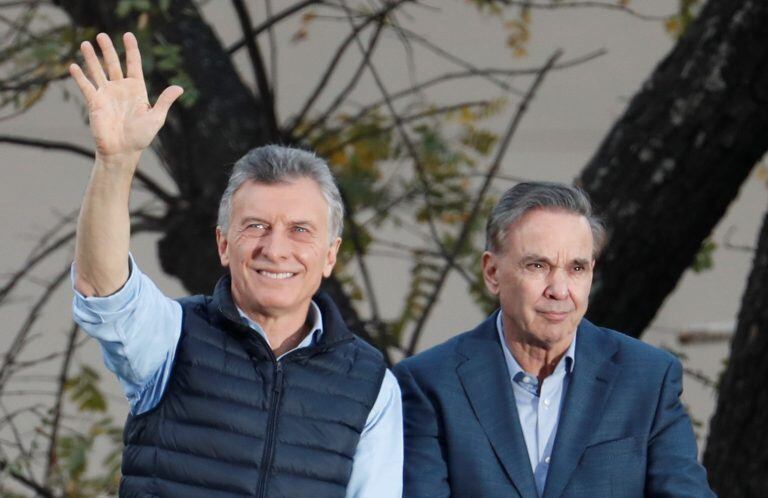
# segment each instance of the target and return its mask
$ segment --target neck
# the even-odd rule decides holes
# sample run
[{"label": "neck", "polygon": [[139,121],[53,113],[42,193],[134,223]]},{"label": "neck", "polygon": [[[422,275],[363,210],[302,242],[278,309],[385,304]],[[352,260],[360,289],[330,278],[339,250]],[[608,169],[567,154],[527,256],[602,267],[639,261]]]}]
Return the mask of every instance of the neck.
[{"label": "neck", "polygon": [[517,337],[509,332],[510,328],[504,325],[504,335],[505,341],[513,357],[524,371],[535,375],[540,382],[553,373],[556,367],[567,351],[573,339],[572,335],[569,340],[563,343],[551,345],[532,341]]},{"label": "neck", "polygon": [[254,312],[241,308],[248,317],[262,328],[268,340],[270,346],[275,356],[279,356],[297,347],[310,331],[312,325],[309,313],[309,303],[301,309],[288,314],[274,315]]}]

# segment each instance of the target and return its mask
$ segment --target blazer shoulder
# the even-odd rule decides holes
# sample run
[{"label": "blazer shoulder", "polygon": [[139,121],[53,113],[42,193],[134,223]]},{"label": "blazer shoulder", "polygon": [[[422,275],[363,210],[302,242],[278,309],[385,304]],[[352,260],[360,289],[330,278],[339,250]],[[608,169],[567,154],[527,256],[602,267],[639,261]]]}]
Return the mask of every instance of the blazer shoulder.
[{"label": "blazer shoulder", "polygon": [[591,325],[588,330],[598,336],[598,341],[602,343],[612,343],[616,345],[616,358],[619,363],[624,364],[640,364],[644,366],[653,366],[664,369],[668,368],[671,363],[679,362],[676,356],[665,350],[628,335],[612,329]]},{"label": "blazer shoulder", "polygon": [[466,361],[478,344],[496,340],[495,313],[471,330],[460,333],[444,342],[403,360],[395,366],[395,370],[406,370],[415,375],[422,373],[431,377],[435,377],[435,372],[440,370],[449,369],[453,370],[461,363]]}]

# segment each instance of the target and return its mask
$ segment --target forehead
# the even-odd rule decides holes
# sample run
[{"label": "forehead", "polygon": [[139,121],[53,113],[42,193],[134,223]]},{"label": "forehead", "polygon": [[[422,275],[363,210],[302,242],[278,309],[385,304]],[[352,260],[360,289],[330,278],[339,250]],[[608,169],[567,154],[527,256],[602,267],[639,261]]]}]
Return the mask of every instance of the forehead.
[{"label": "forehead", "polygon": [[249,181],[240,186],[234,194],[232,200],[232,217],[236,219],[248,216],[262,217],[268,219],[277,217],[293,220],[327,221],[328,205],[318,184],[310,178],[301,177],[283,182],[271,184]]},{"label": "forehead", "polygon": [[592,258],[593,236],[588,220],[582,215],[562,210],[544,209],[534,209],[529,211],[510,225],[507,230],[504,241],[505,250],[520,253],[534,253],[543,256],[553,257],[559,255],[565,255],[571,258]]}]

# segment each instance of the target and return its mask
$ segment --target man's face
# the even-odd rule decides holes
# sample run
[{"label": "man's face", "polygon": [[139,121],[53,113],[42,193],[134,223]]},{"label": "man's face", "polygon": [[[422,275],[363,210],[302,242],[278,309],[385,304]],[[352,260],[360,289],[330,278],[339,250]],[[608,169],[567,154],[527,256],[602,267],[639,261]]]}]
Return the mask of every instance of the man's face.
[{"label": "man's face", "polygon": [[232,292],[235,303],[253,319],[276,318],[294,313],[306,314],[312,295],[318,290],[322,277],[331,275],[341,238],[329,242],[329,207],[317,183],[310,178],[298,178],[287,183],[269,184],[246,182],[233,194],[229,226],[226,233],[217,228],[217,245],[222,265],[229,267],[232,280]]},{"label": "man's face", "polygon": [[500,253],[484,252],[482,259],[484,280],[489,291],[500,298],[505,331],[509,339],[548,349],[565,350],[570,344],[573,334],[586,311],[594,267],[592,234],[587,218],[561,210],[535,209],[528,212],[509,226]]}]

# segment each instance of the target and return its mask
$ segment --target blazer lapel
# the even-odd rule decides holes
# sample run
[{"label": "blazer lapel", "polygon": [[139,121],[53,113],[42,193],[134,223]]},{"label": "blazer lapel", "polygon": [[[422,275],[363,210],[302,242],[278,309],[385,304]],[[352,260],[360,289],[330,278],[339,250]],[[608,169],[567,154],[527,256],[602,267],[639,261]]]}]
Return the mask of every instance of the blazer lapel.
[{"label": "blazer lapel", "polygon": [[560,497],[567,484],[599,422],[618,370],[617,365],[611,360],[617,345],[587,320],[582,320],[577,332],[578,336],[575,355],[574,369],[561,413],[552,454],[552,459],[543,496],[547,498]]},{"label": "blazer lapel", "polygon": [[457,373],[476,416],[503,467],[520,495],[525,498],[537,496],[535,483],[516,407],[510,379],[496,329],[496,314],[494,314],[476,329],[477,333],[467,337],[456,350],[467,359],[457,367]]}]

